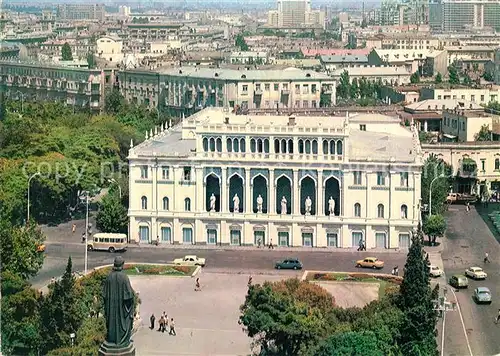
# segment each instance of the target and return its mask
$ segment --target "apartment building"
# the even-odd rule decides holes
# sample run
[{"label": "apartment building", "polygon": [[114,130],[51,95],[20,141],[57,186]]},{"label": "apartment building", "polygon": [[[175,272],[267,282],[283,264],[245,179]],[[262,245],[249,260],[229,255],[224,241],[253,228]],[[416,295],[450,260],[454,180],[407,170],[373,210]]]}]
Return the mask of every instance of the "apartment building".
[{"label": "apartment building", "polygon": [[117,36],[106,36],[99,38],[96,42],[96,55],[98,58],[102,58],[108,62],[115,63],[119,62],[123,59],[124,55],[123,50],[123,42],[121,38]]},{"label": "apartment building", "polygon": [[324,11],[320,10],[311,10],[311,0],[277,0],[277,10],[271,10],[268,14],[268,21],[267,25],[272,28],[292,28],[297,29],[307,27],[324,29],[326,24]]},{"label": "apartment building", "polygon": [[374,36],[366,38],[365,42],[367,48],[388,49],[411,50],[426,50],[431,51],[440,49],[440,42],[439,38],[433,37],[430,33],[420,32],[408,32],[402,33],[387,34],[381,33]]},{"label": "apartment building", "polygon": [[492,129],[493,119],[492,115],[484,112],[484,110],[464,110],[460,108],[454,108],[456,109],[443,111],[442,128],[443,141],[466,142],[475,141],[475,137],[482,127],[486,125],[490,130]]},{"label": "apartment building", "polygon": [[407,249],[410,245],[410,236],[420,219],[420,188],[422,157],[417,131],[404,129],[397,120],[381,115],[366,115],[326,118],[321,116],[238,115],[219,108],[207,108],[181,121],[178,126],[167,128],[163,125],[142,143],[130,149],[128,158],[130,171],[129,234],[131,240],[147,244],[159,237],[159,243],[167,245],[208,245],[257,246],[272,243],[282,247],[330,248],[335,255],[335,249],[356,249],[362,240],[368,249]]},{"label": "apartment building", "polygon": [[443,99],[456,99],[465,100],[480,104],[487,105],[488,103],[498,101],[500,92],[499,87],[478,89],[465,87],[459,87],[457,88],[422,88],[420,92],[421,94],[421,100],[432,99],[440,100]]},{"label": "apartment building", "polygon": [[60,20],[96,20],[104,23],[105,17],[105,4],[61,4],[57,6],[57,18]]},{"label": "apartment building", "polygon": [[348,71],[350,81],[355,79],[358,81],[363,78],[371,82],[382,82],[383,84],[396,85],[405,84],[410,83],[411,72],[404,67],[392,67],[384,66],[380,67],[370,66],[365,67],[351,67],[338,69],[330,72],[331,77],[337,81],[340,81],[341,76],[344,71]]},{"label": "apartment building", "polygon": [[338,55],[336,56],[320,56],[320,61],[327,73],[343,68],[360,67],[368,65],[368,57],[365,55],[346,55],[342,56]]},{"label": "apartment building", "polygon": [[454,32],[466,32],[472,28],[479,29],[487,27],[495,29],[500,27],[500,0],[431,0],[429,4],[429,24],[433,31]]},{"label": "apartment building", "polygon": [[330,107],[336,104],[335,87],[335,80],[325,74],[293,68],[282,70],[245,70],[187,67],[179,67],[159,70],[155,72],[143,70],[127,70],[119,73],[119,80],[122,93],[129,101],[146,105],[153,108],[178,113],[193,113],[205,107],[225,107],[246,109],[265,108],[291,109],[296,108],[309,108]]},{"label": "apartment building", "polygon": [[59,101],[67,104],[98,111],[102,108],[104,100],[104,87],[113,85],[114,79],[114,73],[111,69],[106,71],[51,65],[40,63],[25,63],[0,61],[0,90],[11,97],[23,101],[35,100],[40,101]]},{"label": "apartment building", "polygon": [[432,76],[438,73],[447,73],[448,64],[446,51],[427,50],[389,49],[373,49],[368,56],[368,64],[378,66],[386,65],[393,66],[403,66],[412,73],[419,71],[425,75]]}]

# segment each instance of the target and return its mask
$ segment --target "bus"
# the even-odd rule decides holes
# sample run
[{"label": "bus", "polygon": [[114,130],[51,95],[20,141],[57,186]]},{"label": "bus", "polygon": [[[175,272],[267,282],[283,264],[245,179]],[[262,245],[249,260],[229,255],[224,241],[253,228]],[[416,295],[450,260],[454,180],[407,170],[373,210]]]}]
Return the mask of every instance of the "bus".
[{"label": "bus", "polygon": [[127,245],[127,237],[125,234],[113,233],[96,233],[92,240],[88,241],[87,246],[88,251],[99,250],[108,251],[111,253],[118,251],[126,251]]}]

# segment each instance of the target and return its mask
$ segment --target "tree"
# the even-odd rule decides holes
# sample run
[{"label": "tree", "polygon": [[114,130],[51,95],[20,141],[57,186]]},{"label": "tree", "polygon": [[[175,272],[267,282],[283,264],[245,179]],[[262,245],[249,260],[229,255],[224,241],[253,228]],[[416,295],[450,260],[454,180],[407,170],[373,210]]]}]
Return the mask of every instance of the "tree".
[{"label": "tree", "polygon": [[37,251],[37,247],[44,243],[45,237],[41,230],[34,224],[29,224],[25,227],[12,226],[9,222],[4,221],[0,223],[0,256],[2,263],[2,271],[9,272],[19,275],[22,279],[28,279],[36,275],[43,265],[44,257],[44,253]]},{"label": "tree", "polygon": [[90,69],[91,69],[95,68],[97,64],[96,61],[95,57],[93,53],[89,52],[86,57],[87,63]]},{"label": "tree", "polygon": [[358,85],[358,81],[357,78],[353,78],[350,88],[350,93],[349,95],[351,99],[357,99],[359,95],[360,90]]},{"label": "tree", "polygon": [[429,269],[428,262],[424,256],[423,245],[423,235],[419,225],[418,231],[413,233],[411,244],[406,261],[403,280],[400,289],[400,295],[398,304],[403,313],[403,321],[400,328],[400,333],[399,344],[403,355],[427,355],[429,356],[438,355],[436,339],[436,330],[437,314],[434,309],[430,284]]},{"label": "tree", "polygon": [[[440,158],[432,154],[431,154],[424,163],[421,181],[421,193],[422,203],[428,205],[430,198],[430,184],[432,183],[432,214],[440,214],[444,212],[446,198],[448,194],[450,185],[452,182],[452,167],[445,162]],[[432,182],[436,177],[439,177],[433,183]]]},{"label": "tree", "polygon": [[127,209],[124,207],[118,194],[110,192],[105,196],[99,204],[99,210],[96,219],[96,223],[97,227],[100,231],[112,233],[126,233],[128,225]]},{"label": "tree", "polygon": [[441,73],[438,72],[435,77],[435,83],[438,84],[442,83],[442,78]]},{"label": "tree", "polygon": [[63,61],[71,61],[73,60],[72,51],[70,45],[66,42],[65,42],[62,47],[61,50],[61,56]]},{"label": "tree", "polygon": [[465,74],[463,78],[463,84],[469,86],[473,84],[473,81],[472,80],[468,74]]},{"label": "tree", "polygon": [[362,331],[360,332],[348,332],[335,334],[321,343],[316,350],[312,352],[312,356],[333,356],[356,355],[384,356],[385,354],[379,347],[379,343],[375,334],[369,331]]},{"label": "tree", "polygon": [[474,136],[475,141],[491,141],[492,139],[492,132],[487,124],[483,125],[482,125],[479,132],[477,132]]},{"label": "tree", "polygon": [[339,84],[337,88],[337,96],[344,99],[348,99],[350,94],[350,81],[349,74],[347,70],[344,70],[341,75],[340,77]]},{"label": "tree", "polygon": [[423,225],[423,232],[428,235],[430,244],[435,245],[437,237],[443,237],[446,230],[446,222],[443,216],[439,214],[435,215],[432,215],[425,219]]},{"label": "tree", "polygon": [[124,97],[121,93],[119,89],[115,88],[113,88],[105,97],[104,107],[107,114],[117,114],[121,112],[127,105]]},{"label": "tree", "polygon": [[483,79],[487,81],[492,82],[495,80],[494,77],[493,73],[490,71],[485,71],[483,75]]},{"label": "tree", "polygon": [[236,37],[235,42],[235,46],[240,48],[241,51],[248,51],[249,49],[249,48],[242,34],[238,34]]},{"label": "tree", "polygon": [[448,67],[449,84],[460,84],[460,80],[457,69],[453,64]]},{"label": "tree", "polygon": [[410,77],[410,82],[413,84],[419,83],[420,81],[420,73],[417,71],[413,73]]}]

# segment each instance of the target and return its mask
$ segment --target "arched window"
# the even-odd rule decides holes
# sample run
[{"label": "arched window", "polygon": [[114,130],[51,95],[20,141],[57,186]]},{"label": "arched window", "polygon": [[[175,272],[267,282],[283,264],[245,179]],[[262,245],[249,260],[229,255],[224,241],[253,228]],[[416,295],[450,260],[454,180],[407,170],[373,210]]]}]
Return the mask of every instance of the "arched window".
[{"label": "arched window", "polygon": [[323,140],[323,154],[327,155],[329,151],[329,144],[327,140]]},{"label": "arched window", "polygon": [[280,143],[279,139],[275,139],[274,142],[274,149],[275,153],[280,153]]},{"label": "arched window", "polygon": [[164,197],[163,200],[163,210],[168,211],[169,209],[169,201],[168,197]]},{"label": "arched window", "polygon": [[206,138],[203,138],[203,149],[206,153],[207,152],[209,147],[208,142],[208,138],[204,137]]},{"label": "arched window", "polygon": [[495,161],[495,170],[500,170],[500,159],[498,158],[496,158]]},{"label": "arched window", "polygon": [[384,206],[383,204],[379,204],[377,207],[377,217],[380,218],[384,218]]},{"label": "arched window", "polygon": [[357,202],[354,206],[354,216],[357,217],[361,217],[361,205],[358,203]]},{"label": "arched window", "polygon": [[305,143],[305,152],[306,154],[310,154],[311,152],[311,144],[310,140],[306,140]]},{"label": "arched window", "polygon": [[217,152],[222,152],[222,142],[221,138],[217,138],[216,143]]},{"label": "arched window", "polygon": [[191,211],[191,202],[190,198],[185,198],[184,201],[184,210],[187,211]]},{"label": "arched window", "polygon": [[338,141],[337,144],[337,153],[338,155],[342,155],[343,147],[342,141]]},{"label": "arched window", "polygon": [[335,147],[336,149],[335,144],[336,144],[334,140],[331,140],[330,143],[330,154],[333,155],[334,155],[336,151]]},{"label": "arched window", "polygon": [[264,151],[265,153],[269,153],[269,139],[265,139],[264,142]]},{"label": "arched window", "polygon": [[232,152],[232,140],[231,138],[227,138],[227,152]]},{"label": "arched window", "polygon": [[141,206],[142,210],[147,210],[147,197],[143,196],[141,198]]},{"label": "arched window", "polygon": [[233,140],[233,151],[237,153],[239,152],[239,138],[238,140],[237,138]]},{"label": "arched window", "polygon": [[312,152],[313,154],[317,154],[318,152],[318,145],[317,140],[313,140],[312,143]]},{"label": "arched window", "polygon": [[256,140],[252,138],[250,141],[250,149],[252,153],[255,153],[256,151]]},{"label": "arched window", "polygon": [[298,151],[300,154],[304,153],[304,143],[302,139],[301,138],[298,142]]},{"label": "arched window", "polygon": [[240,152],[244,152],[242,153],[246,152],[246,147],[245,140],[246,139],[242,138],[240,140]]},{"label": "arched window", "polygon": [[407,219],[408,217],[408,210],[407,206],[403,204],[401,207],[401,218],[403,219]]},{"label": "arched window", "polygon": [[257,139],[257,151],[258,153],[262,153],[263,151],[263,143],[262,139],[258,138],[260,139]]},{"label": "arched window", "polygon": [[290,139],[288,141],[288,152],[289,154],[293,154],[294,152],[294,148],[293,141],[294,140]]},{"label": "arched window", "polygon": [[210,146],[210,150],[211,152],[215,152],[215,140],[214,138],[210,138],[209,144]]}]

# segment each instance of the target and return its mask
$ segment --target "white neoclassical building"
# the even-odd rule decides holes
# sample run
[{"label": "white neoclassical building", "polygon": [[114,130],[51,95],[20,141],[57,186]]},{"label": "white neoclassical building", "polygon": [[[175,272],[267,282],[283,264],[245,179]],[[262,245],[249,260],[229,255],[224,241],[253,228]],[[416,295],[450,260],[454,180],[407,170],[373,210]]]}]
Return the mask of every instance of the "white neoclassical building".
[{"label": "white neoclassical building", "polygon": [[129,150],[130,180],[129,234],[131,239],[146,243],[159,239],[160,243],[173,244],[251,245],[272,243],[281,246],[301,246],[343,248],[357,248],[361,240],[369,248],[408,248],[411,230],[418,224],[422,155],[416,131],[402,127],[397,119],[375,114],[364,114],[341,117],[305,117],[236,115],[221,108],[207,108],[184,120],[177,126],[170,128],[163,126],[147,134],[147,140]]}]

